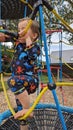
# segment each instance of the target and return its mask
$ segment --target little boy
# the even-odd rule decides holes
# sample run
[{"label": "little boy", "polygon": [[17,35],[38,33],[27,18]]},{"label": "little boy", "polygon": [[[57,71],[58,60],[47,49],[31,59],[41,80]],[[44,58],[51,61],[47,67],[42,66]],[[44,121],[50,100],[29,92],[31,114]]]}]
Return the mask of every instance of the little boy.
[{"label": "little boy", "polygon": [[[36,42],[37,38],[38,38],[40,33],[39,32],[39,24],[34,20],[32,23],[32,24],[26,33],[27,34],[22,35],[30,19],[27,18],[25,19],[20,20],[19,24],[18,25],[18,32],[19,36],[15,46],[15,50],[14,57],[11,64],[12,76],[9,78],[8,83],[9,86],[12,92],[14,92],[14,93],[16,97],[16,99],[18,99],[22,105],[23,106],[23,110],[20,111],[15,114],[15,118],[17,118],[24,115],[25,113],[26,115],[26,113],[30,107],[30,103],[29,94],[31,94],[35,92],[38,87],[39,82],[36,70],[35,67],[36,69],[36,64],[37,56],[41,55],[40,54],[40,48],[38,44]],[[32,116],[32,115],[33,114],[29,115]]]}]

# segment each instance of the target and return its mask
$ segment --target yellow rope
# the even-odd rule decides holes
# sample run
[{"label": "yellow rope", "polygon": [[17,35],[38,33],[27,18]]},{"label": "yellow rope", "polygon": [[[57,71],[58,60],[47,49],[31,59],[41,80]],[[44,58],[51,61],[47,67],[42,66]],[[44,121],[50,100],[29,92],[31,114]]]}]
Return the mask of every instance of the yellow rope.
[{"label": "yellow rope", "polygon": [[15,112],[12,107],[10,103],[9,96],[8,98],[7,92],[5,87],[3,78],[3,74],[1,74],[1,82],[3,89],[6,100],[9,108],[13,115],[15,115]]},{"label": "yellow rope", "polygon": [[65,59],[62,59],[64,63],[69,69],[73,70],[73,67],[72,67],[67,63],[63,60]]},{"label": "yellow rope", "polygon": [[73,70],[73,67],[72,67],[67,63],[63,60],[65,59],[62,59],[65,65],[72,70]]},{"label": "yellow rope", "polygon": [[23,0],[19,0],[28,6],[32,11],[33,9],[33,7],[27,2]]},{"label": "yellow rope", "polygon": [[66,41],[63,41],[61,42],[67,45],[73,46],[73,44],[65,42]]},{"label": "yellow rope", "polygon": [[[73,66],[72,68],[68,63],[67,64],[63,58],[62,59],[62,60],[67,67],[72,70],[73,70]],[[59,58],[55,57],[54,57],[57,61]],[[51,57],[53,58],[52,55]]]},{"label": "yellow rope", "polygon": [[10,49],[5,49],[8,51],[13,53],[15,51],[12,49],[8,50]]},{"label": "yellow rope", "polygon": [[19,118],[20,119],[26,119],[35,108],[38,103],[40,100],[42,96],[48,89],[48,87],[45,87],[37,97],[35,101],[29,110],[23,117]]},{"label": "yellow rope", "polygon": [[[66,27],[73,33],[73,30],[66,21],[62,18],[61,18],[60,14],[59,16],[54,8],[52,11],[52,12],[64,25]],[[27,4],[30,9],[33,10],[32,6],[27,2],[23,0],[19,0],[21,1],[25,4]]]},{"label": "yellow rope", "polygon": [[24,28],[24,32],[22,33],[21,37],[26,34],[28,30],[32,24],[32,20],[30,19],[25,29]]},{"label": "yellow rope", "polygon": [[56,86],[73,86],[73,82],[56,82]]},{"label": "yellow rope", "polygon": [[[46,92],[48,88],[46,86],[43,90],[42,92],[41,90],[41,92],[38,96],[36,100],[32,106],[28,111],[23,117],[19,118],[19,120],[26,119],[34,109],[40,100],[40,99],[45,92]],[[1,81],[4,93],[8,106],[10,110],[14,117],[15,113],[15,112],[12,107],[10,103],[9,96],[8,98],[7,92],[5,87],[3,78],[3,74],[1,74]]]},{"label": "yellow rope", "polygon": [[[71,45],[69,46],[73,46],[73,45],[62,40],[61,42],[67,45],[67,46]],[[61,41],[55,42],[52,41],[53,44],[59,44],[60,42]]]},{"label": "yellow rope", "polygon": [[66,21],[62,18],[61,19],[61,15],[60,17],[56,12],[57,11],[53,9],[52,12],[64,25],[66,27],[73,33],[73,30]]},{"label": "yellow rope", "polygon": [[[6,51],[14,53],[13,52],[15,51],[12,49],[8,50],[10,49],[6,49]],[[2,51],[5,51],[5,49],[2,49]]]},{"label": "yellow rope", "polygon": [[[44,88],[41,92],[36,99],[34,103],[27,113],[22,117],[18,119],[26,119],[35,108],[38,103],[40,100],[42,96],[48,89],[47,85],[45,88],[44,86]],[[73,86],[73,83],[69,83],[68,81],[68,83],[62,82],[56,82],[56,85],[59,86]]]},{"label": "yellow rope", "polygon": [[7,76],[11,76],[12,73],[8,73],[4,72],[2,73]]},{"label": "yellow rope", "polygon": [[[54,8],[52,11],[52,12],[64,25],[66,27],[73,33],[73,30],[66,21],[62,18],[61,18],[60,14],[59,16]],[[33,11],[33,7],[27,2],[23,0],[19,0],[25,4],[27,4],[29,8]]]},{"label": "yellow rope", "polygon": [[[38,96],[33,104],[28,111],[23,117],[17,119],[20,119],[18,120],[26,119],[35,108],[38,103],[40,100],[42,96],[48,89],[47,85],[41,92]],[[3,79],[3,75],[1,73],[1,81],[4,92],[5,97],[9,108],[13,115],[15,115],[15,112],[12,107],[9,100],[6,89],[4,83]],[[69,83],[61,82],[57,82],[56,85],[59,86],[60,85],[61,86],[63,85],[66,86],[64,85],[69,86],[73,86],[73,83]]]}]

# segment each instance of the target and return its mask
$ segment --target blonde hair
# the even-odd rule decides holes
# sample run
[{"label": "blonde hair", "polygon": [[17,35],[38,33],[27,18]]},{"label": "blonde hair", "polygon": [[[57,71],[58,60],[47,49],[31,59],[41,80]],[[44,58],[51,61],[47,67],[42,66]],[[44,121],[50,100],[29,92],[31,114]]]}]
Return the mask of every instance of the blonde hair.
[{"label": "blonde hair", "polygon": [[[31,26],[30,27],[33,33],[37,33],[37,36],[35,40],[37,40],[37,39],[40,35],[40,30],[39,23],[35,20],[33,20]],[[28,21],[29,23],[30,19],[31,18],[23,18],[19,20],[19,23],[23,21]]]}]

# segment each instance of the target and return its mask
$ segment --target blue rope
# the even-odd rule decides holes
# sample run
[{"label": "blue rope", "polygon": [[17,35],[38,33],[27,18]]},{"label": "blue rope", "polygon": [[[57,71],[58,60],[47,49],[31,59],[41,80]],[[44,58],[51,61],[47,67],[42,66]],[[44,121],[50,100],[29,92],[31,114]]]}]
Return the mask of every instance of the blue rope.
[{"label": "blue rope", "polygon": [[[42,31],[41,29],[42,33],[42,38],[44,41],[44,47],[46,59],[47,68],[48,74],[48,79],[50,83],[54,83],[53,82],[51,74],[50,65],[50,61],[48,57],[48,52],[46,40],[45,28],[44,23],[43,12],[41,4],[39,7],[39,11],[41,22],[41,27]],[[58,99],[56,94],[55,90],[52,90],[52,93],[54,97],[55,102],[57,107],[58,113],[60,117],[61,122],[63,127],[63,130],[67,130],[65,122],[62,114],[61,109],[59,105]]]},{"label": "blue rope", "polygon": [[61,33],[61,40],[59,44],[59,57],[60,69],[60,81],[62,81],[62,31]]},{"label": "blue rope", "polygon": [[[26,17],[27,11],[27,5],[25,5],[24,13],[24,17]],[[28,2],[28,0],[25,1]]]},{"label": "blue rope", "polygon": [[[37,109],[47,109],[45,108],[52,109],[57,109],[56,105],[54,104],[46,104],[40,103],[34,108]],[[64,112],[66,112],[70,114],[73,114],[73,107],[62,106],[60,105],[61,110]]]}]

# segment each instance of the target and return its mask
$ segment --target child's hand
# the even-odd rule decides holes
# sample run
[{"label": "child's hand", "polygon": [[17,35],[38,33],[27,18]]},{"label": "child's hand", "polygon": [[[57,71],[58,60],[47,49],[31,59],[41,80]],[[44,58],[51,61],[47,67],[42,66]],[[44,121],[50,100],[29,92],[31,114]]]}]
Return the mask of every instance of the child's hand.
[{"label": "child's hand", "polygon": [[26,39],[26,47],[30,47],[28,46],[32,45],[32,41],[30,37],[28,36]]},{"label": "child's hand", "polygon": [[5,38],[9,38],[9,36],[4,34],[5,33],[0,33],[0,42],[3,42],[7,39]]},{"label": "child's hand", "polygon": [[[25,115],[28,111],[28,109],[24,109],[22,110],[17,112],[14,116],[15,120],[16,119]],[[29,117],[33,117],[33,111],[29,116]]]}]

